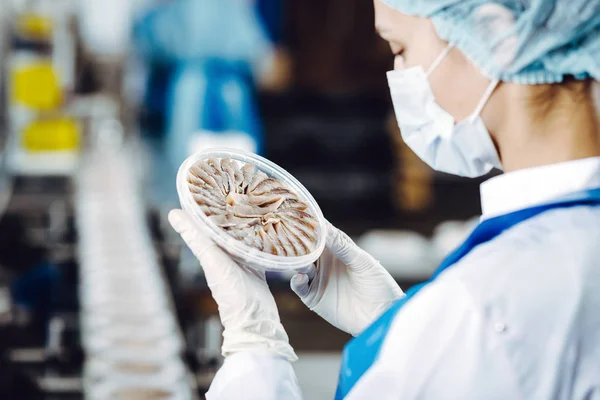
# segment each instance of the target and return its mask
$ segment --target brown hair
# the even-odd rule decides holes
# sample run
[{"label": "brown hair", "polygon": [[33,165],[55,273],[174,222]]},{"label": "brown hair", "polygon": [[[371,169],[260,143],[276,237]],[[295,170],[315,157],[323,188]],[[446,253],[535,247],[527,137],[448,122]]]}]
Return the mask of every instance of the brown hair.
[{"label": "brown hair", "polygon": [[583,80],[578,80],[571,76],[567,76],[563,82],[552,84],[534,85],[528,97],[527,102],[535,114],[536,119],[541,120],[552,114],[555,110],[560,109],[562,104],[566,101],[573,103],[584,105],[593,105],[594,99],[592,88],[595,81],[591,79]]}]

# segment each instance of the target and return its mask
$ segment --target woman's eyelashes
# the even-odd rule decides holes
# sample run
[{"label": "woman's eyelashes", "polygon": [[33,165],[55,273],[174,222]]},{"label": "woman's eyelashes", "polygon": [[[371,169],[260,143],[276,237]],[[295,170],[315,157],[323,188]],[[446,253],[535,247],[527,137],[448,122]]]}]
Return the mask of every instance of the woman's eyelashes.
[{"label": "woman's eyelashes", "polygon": [[390,48],[392,55],[393,53],[394,61],[394,69],[399,69],[403,68],[404,64],[405,48],[404,44],[402,44],[397,41],[388,41]]},{"label": "woman's eyelashes", "polygon": [[394,56],[394,68],[395,70],[402,69],[405,67],[405,59],[402,52],[400,52]]},{"label": "woman's eyelashes", "polygon": [[401,69],[404,67],[405,57],[405,48],[402,46],[397,45],[392,47],[392,52],[394,56],[394,69]]},{"label": "woman's eyelashes", "polygon": [[388,38],[387,42],[391,51],[391,52],[394,56],[400,54],[404,51],[405,47],[402,43],[400,43],[396,40],[389,40]]}]

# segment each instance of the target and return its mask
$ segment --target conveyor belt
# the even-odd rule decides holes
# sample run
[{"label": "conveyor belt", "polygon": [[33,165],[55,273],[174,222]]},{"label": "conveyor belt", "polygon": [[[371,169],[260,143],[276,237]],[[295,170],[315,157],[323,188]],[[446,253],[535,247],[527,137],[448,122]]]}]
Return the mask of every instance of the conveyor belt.
[{"label": "conveyor belt", "polygon": [[80,286],[82,342],[86,353],[83,384],[86,398],[103,400],[121,398],[128,394],[140,396],[130,398],[149,398],[182,400],[195,399],[194,386],[181,356],[184,343],[174,312],[171,295],[163,277],[152,243],[149,230],[145,222],[144,207],[133,162],[133,154],[124,146],[116,150],[107,148],[97,150],[89,156],[79,172],[76,185],[76,218],[79,235]]}]

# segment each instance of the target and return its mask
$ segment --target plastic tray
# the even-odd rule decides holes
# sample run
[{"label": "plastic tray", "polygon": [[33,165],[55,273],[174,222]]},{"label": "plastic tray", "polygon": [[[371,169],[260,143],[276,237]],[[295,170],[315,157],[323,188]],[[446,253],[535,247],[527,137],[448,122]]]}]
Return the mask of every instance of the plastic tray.
[{"label": "plastic tray", "polygon": [[126,365],[142,364],[142,366],[147,368],[141,370],[129,369],[119,366],[119,362],[113,362],[90,356],[84,365],[84,378],[92,384],[100,384],[100,382],[107,379],[114,379],[115,375],[122,377],[124,381],[132,383],[136,382],[143,387],[146,382],[151,381],[155,384],[161,384],[167,387],[185,378],[186,371],[182,362],[178,359],[162,362],[133,362],[123,363]]},{"label": "plastic tray", "polygon": [[[85,398],[91,400],[124,400],[133,399],[137,400],[142,399],[171,400],[191,400],[195,398],[190,389],[190,383],[184,378],[177,382],[166,384],[147,379],[142,384],[136,379],[129,379],[123,376],[114,375],[106,380],[98,382],[94,382],[90,380],[84,380],[84,384]],[[134,396],[125,396],[123,393],[132,390],[143,391]],[[144,391],[164,393],[162,396],[153,396]]]},{"label": "plastic tray", "polygon": [[[182,208],[192,215],[198,226],[220,247],[236,260],[242,264],[261,271],[280,271],[299,270],[315,262],[321,254],[325,246],[326,221],[317,203],[307,189],[287,171],[266,159],[255,154],[233,149],[219,148],[214,148],[193,155],[185,160],[179,169],[177,177],[177,190]],[[229,158],[246,164],[251,164],[269,176],[282,181],[292,190],[308,205],[308,212],[315,217],[318,223],[316,248],[310,253],[302,256],[285,256],[269,254],[247,245],[240,241],[230,236],[218,226],[211,222],[194,201],[187,182],[188,169],[198,162],[210,158]]]}]

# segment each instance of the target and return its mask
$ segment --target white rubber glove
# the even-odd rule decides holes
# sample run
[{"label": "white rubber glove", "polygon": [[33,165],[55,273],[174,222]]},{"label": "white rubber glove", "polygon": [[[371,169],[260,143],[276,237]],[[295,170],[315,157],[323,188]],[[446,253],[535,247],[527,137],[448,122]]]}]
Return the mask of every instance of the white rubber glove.
[{"label": "white rubber glove", "polygon": [[[328,223],[327,241],[325,250],[315,265],[310,267],[315,270],[294,275],[291,281],[291,288],[308,307],[334,326],[354,336],[358,335],[373,322],[397,300],[405,295],[392,277],[377,260],[360,248],[343,232]],[[309,283],[309,278],[314,272],[314,279]]]},{"label": "white rubber glove", "polygon": [[287,334],[281,324],[276,304],[265,279],[265,274],[237,264],[210,239],[199,230],[190,216],[184,210],[172,210],[169,214],[169,220],[174,229],[178,232],[200,262],[213,297],[217,303],[221,320],[224,327],[222,352],[225,357],[234,353],[257,350],[266,350],[277,354],[290,361],[296,361],[297,357],[289,342]]}]

